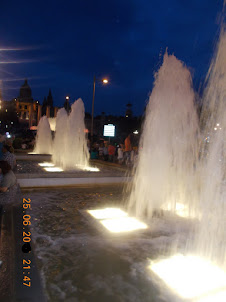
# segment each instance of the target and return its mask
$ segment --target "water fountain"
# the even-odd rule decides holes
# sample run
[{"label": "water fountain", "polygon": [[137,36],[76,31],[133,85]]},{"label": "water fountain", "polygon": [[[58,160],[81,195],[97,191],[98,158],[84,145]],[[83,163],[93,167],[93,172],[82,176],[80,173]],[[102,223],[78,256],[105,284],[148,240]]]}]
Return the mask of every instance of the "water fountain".
[{"label": "water fountain", "polygon": [[53,151],[52,160],[55,165],[63,166],[63,159],[65,154],[66,142],[66,135],[67,129],[68,115],[65,109],[63,108],[58,111],[56,119],[56,124],[55,135],[53,145]]},{"label": "water fountain", "polygon": [[[187,222],[196,229],[191,238],[176,250],[184,254],[173,254],[172,249],[164,250],[164,259],[153,261],[150,266],[152,272],[151,283],[155,274],[168,285],[162,287],[165,294],[171,287],[174,297],[164,301],[208,302],[226,302],[226,276],[225,269],[226,239],[225,186],[225,131],[226,127],[225,96],[226,45],[225,30],[222,30],[218,49],[208,75],[208,83],[204,95],[204,107],[201,120],[203,127],[200,133],[195,106],[190,72],[174,55],[165,54],[163,64],[156,76],[154,88],[147,109],[140,149],[139,161],[128,206],[130,212],[140,216],[152,217],[156,210],[160,213],[172,213],[171,221]],[[90,227],[90,242],[86,232],[88,228],[85,224],[82,231],[77,226],[80,215],[76,217],[73,197],[78,193],[73,191],[65,201],[66,193],[62,192],[59,201],[59,193],[55,192],[47,198],[42,192],[41,198],[46,198],[45,202],[50,208],[41,209],[39,198],[36,197],[36,214],[38,211],[40,221],[46,220],[45,224],[36,222],[36,236],[42,235],[43,229],[47,232],[46,250],[43,249],[44,240],[36,240],[46,274],[57,276],[49,287],[56,291],[55,281],[67,292],[71,290],[70,298],[78,293],[78,282],[81,278],[79,272],[85,275],[80,292],[88,292],[93,295],[98,287],[98,294],[106,289],[108,297],[110,292],[114,301],[120,285],[125,279],[125,299],[120,297],[122,301],[148,301],[147,295],[150,285],[146,286],[141,299],[138,294],[143,281],[137,284],[139,269],[145,275],[143,267],[149,252],[152,259],[158,254],[162,257],[160,250],[176,238],[175,234],[159,232],[156,237],[150,226],[142,223],[138,226],[142,231],[150,228],[145,238],[141,233],[133,241],[132,234],[130,240],[118,240],[121,246],[113,253],[127,261],[130,256],[132,265],[125,263],[130,275],[126,277],[123,271],[119,270],[115,278],[115,272],[112,268],[123,267],[120,262],[114,266],[111,248],[107,247],[107,261],[103,262],[102,252],[107,244],[101,237],[94,235]],[[62,110],[57,119],[56,148],[62,157],[62,163],[55,153],[55,161],[69,170],[83,160],[76,161],[76,151],[81,150],[87,160],[84,127],[84,107],[81,101],[73,105],[70,117]],[[117,234],[134,231],[134,220],[118,208],[108,207],[86,211],[108,230],[107,236],[111,238],[111,233]],[[59,262],[65,273],[60,276],[50,272]],[[152,218],[152,228],[156,222],[157,228],[162,222],[163,227],[167,217]],[[107,270],[103,270],[103,287],[99,287],[101,263],[106,263]],[[150,296],[150,301],[163,301],[164,295],[157,296],[154,291]],[[65,221],[70,222],[74,232],[65,231]],[[203,145],[203,133],[210,138]],[[76,202],[82,205],[83,196],[79,196]],[[147,250],[143,249],[145,241],[150,243]],[[75,278],[74,288],[68,283]],[[134,288],[136,292],[130,295],[131,299],[127,297]],[[93,285],[92,290],[84,290],[83,283],[86,289]],[[187,217],[184,219],[178,218],[176,214]],[[97,243],[101,243],[100,250],[97,249]],[[92,296],[90,300],[101,300]],[[99,200],[93,199],[99,207]],[[93,279],[86,278],[93,273]],[[176,231],[183,233],[179,226]],[[62,149],[62,143],[66,146],[66,150]],[[90,195],[86,195],[86,200],[90,200]],[[78,274],[74,274],[76,264]],[[62,210],[54,211],[57,206]],[[116,285],[112,286],[115,279],[117,279]],[[117,240],[108,240],[115,244]],[[77,147],[78,142],[84,147]],[[67,219],[63,220],[66,215],[69,215]],[[128,250],[124,249],[128,243]],[[195,221],[189,218],[196,217]],[[75,133],[79,128],[79,134]],[[58,236],[59,240],[53,240]],[[71,261],[63,261],[67,258]]]},{"label": "water fountain", "polygon": [[55,131],[56,129],[55,130],[56,126],[56,118],[54,117],[52,118],[48,118],[48,119],[50,126],[51,131]]},{"label": "water fountain", "polygon": [[209,137],[202,146],[201,153],[201,188],[199,213],[201,213],[201,220],[195,235],[195,245],[198,252],[209,259],[219,264],[226,269],[226,180],[226,91],[226,26],[223,24],[217,49],[208,72],[207,79],[207,84],[204,92],[203,103],[204,104],[201,119],[204,129],[203,128],[204,137]]},{"label": "water fountain", "polygon": [[84,103],[80,97],[77,101],[75,101],[71,107],[71,111],[69,116],[68,121],[67,129],[65,139],[66,143],[65,154],[63,160],[62,167],[65,169],[69,169],[73,170],[77,167],[84,167],[88,165],[89,154],[88,150],[86,137],[85,130],[85,125],[84,120],[85,116],[85,112]]},{"label": "water fountain", "polygon": [[51,154],[52,152],[52,136],[49,122],[47,117],[45,116],[43,116],[40,120],[38,125],[36,139],[34,151],[35,154]]},{"label": "water fountain", "polygon": [[56,129],[54,142],[53,147],[53,154],[52,159],[53,163],[60,166],[65,170],[74,170],[81,167],[87,167],[89,155],[85,133],[85,124],[84,122],[85,112],[83,100],[79,99],[71,106],[71,111],[68,117],[67,113],[64,108],[59,110],[57,114],[56,123]]},{"label": "water fountain", "polygon": [[193,207],[197,200],[194,197],[194,190],[196,181],[195,172],[195,164],[197,159],[198,149],[198,135],[199,131],[198,120],[194,104],[194,94],[190,72],[174,55],[168,55],[166,51],[164,56],[163,63],[155,77],[155,84],[146,111],[146,115],[140,145],[140,151],[138,165],[135,175],[129,200],[129,210],[133,212],[138,216],[146,215],[151,218],[153,211],[164,209],[176,212],[178,208],[186,209],[189,215],[192,211]]},{"label": "water fountain", "polygon": [[[207,81],[203,99],[203,108],[201,118],[202,131],[205,137],[204,142],[200,144],[199,155],[200,159],[193,157],[193,150],[190,154],[186,152],[187,156],[183,159],[187,165],[188,173],[190,180],[192,194],[188,195],[184,194],[185,199],[196,214],[197,222],[191,236],[183,250],[184,254],[176,254],[172,255],[168,258],[158,260],[150,265],[151,270],[171,288],[174,294],[187,301],[210,302],[221,302],[226,301],[226,186],[225,178],[226,174],[226,109],[225,105],[226,99],[226,33],[225,26],[223,24],[217,49],[209,70],[207,77]],[[155,201],[158,196],[152,193],[152,189],[138,188],[135,187],[135,196],[138,204],[141,199],[141,206],[145,205],[144,209],[148,210],[149,204],[153,210],[152,201],[153,196]],[[151,155],[154,156],[153,162],[159,159],[153,151],[153,146],[149,144],[149,149],[146,149],[148,139],[143,137],[143,149],[141,153],[137,176],[138,182],[141,171],[145,177],[148,173],[142,164],[148,159],[146,154],[147,150],[151,151],[149,159],[151,162]],[[184,192],[184,180],[180,184],[181,188],[175,191],[170,178],[176,179],[174,173],[168,174],[170,187],[174,190],[168,192],[170,197],[175,193]],[[144,128],[144,134],[152,136],[153,127],[155,123],[148,119],[148,111]],[[158,168],[163,168],[158,162],[158,166],[148,165],[148,168],[153,170],[149,175],[157,173],[157,180],[160,181],[158,177]],[[159,191],[160,206],[164,201],[162,197],[168,197],[165,193],[165,188],[158,186],[163,192]],[[142,191],[146,194],[147,190],[150,194],[150,199],[149,203],[142,197]],[[162,115],[158,114],[152,118],[158,121]],[[140,205],[137,205],[138,213],[142,213],[140,209]],[[165,146],[163,153],[170,150]],[[173,113],[169,111],[170,118],[173,118]],[[150,187],[154,183],[151,177]],[[149,133],[147,128],[148,120],[149,122]],[[136,201],[132,199],[132,207]],[[181,113],[181,108],[178,108],[178,113]],[[178,199],[174,197],[174,202],[176,203]],[[152,113],[156,112],[154,106]],[[190,144],[190,147],[195,146],[195,144]],[[196,169],[192,169],[192,162],[195,168]],[[178,176],[182,175],[182,180],[184,175],[179,173]],[[139,199],[136,190],[140,194]],[[153,108],[150,104],[148,109]],[[168,141],[165,136],[165,143]],[[152,97],[149,102],[153,102]],[[194,179],[194,170],[196,176]],[[183,196],[180,194],[174,196]],[[165,173],[164,167],[162,172]],[[181,156],[178,152],[177,156]],[[141,182],[137,184],[141,186]],[[196,179],[197,183],[193,181]]]}]

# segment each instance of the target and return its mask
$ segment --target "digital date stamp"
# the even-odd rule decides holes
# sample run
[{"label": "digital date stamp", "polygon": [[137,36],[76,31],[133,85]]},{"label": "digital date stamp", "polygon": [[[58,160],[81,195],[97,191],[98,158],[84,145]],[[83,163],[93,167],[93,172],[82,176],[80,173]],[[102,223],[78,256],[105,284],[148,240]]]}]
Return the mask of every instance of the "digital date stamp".
[{"label": "digital date stamp", "polygon": [[23,285],[29,287],[31,287],[31,259],[27,259],[29,258],[28,256],[31,251],[31,231],[30,233],[29,228],[31,225],[31,216],[27,214],[26,215],[26,210],[31,208],[31,200],[32,199],[28,198],[29,199],[23,198],[23,234],[22,239],[23,243],[22,248],[22,252],[26,255],[25,259],[22,260],[23,280]]}]

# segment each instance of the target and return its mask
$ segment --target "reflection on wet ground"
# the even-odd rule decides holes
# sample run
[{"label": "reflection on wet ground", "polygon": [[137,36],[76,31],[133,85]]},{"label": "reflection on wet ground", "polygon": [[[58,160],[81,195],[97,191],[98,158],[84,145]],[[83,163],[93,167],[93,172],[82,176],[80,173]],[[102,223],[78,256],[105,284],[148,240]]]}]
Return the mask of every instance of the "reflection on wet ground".
[{"label": "reflection on wet ground", "polygon": [[31,229],[40,271],[44,287],[49,301],[53,302],[62,301],[70,302],[101,301],[115,302],[122,301],[149,301],[157,302],[164,301],[151,279],[147,269],[149,258],[156,258],[160,250],[164,251],[166,243],[171,241],[178,226],[170,226],[172,231],[168,230],[169,221],[156,218],[150,231],[129,236],[112,237],[110,234],[106,237],[93,226],[79,211],[81,210],[106,206],[123,206],[122,186],[108,187],[103,187],[60,190],[53,190],[23,193],[24,197],[31,198],[32,209],[30,210],[32,225]]},{"label": "reflection on wet ground", "polygon": [[99,172],[95,171],[87,171],[79,169],[70,171],[66,171],[55,173],[50,173],[44,170],[45,169],[38,164],[41,162],[36,161],[22,160],[18,160],[17,163],[16,175],[21,176],[24,174],[36,175],[43,176],[45,175],[49,177],[49,176],[53,176],[55,174],[58,176],[66,174],[68,175],[72,174],[76,176],[76,174],[82,177],[93,176],[93,177],[108,176],[115,177],[125,176],[126,170],[121,169],[120,171],[119,168],[113,166],[109,166],[105,164],[101,163],[92,163],[89,165],[93,167],[97,167],[101,170]]}]

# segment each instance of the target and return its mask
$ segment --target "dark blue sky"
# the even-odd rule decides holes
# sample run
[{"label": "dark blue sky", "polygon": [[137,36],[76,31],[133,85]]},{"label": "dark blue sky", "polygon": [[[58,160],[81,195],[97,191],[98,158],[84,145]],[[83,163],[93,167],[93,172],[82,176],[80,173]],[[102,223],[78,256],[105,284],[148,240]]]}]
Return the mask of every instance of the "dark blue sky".
[{"label": "dark blue sky", "polygon": [[[0,50],[0,82],[3,92],[3,98],[7,100],[18,96],[19,87],[23,84],[24,78],[28,78],[34,98],[43,101],[44,96],[48,94],[48,89],[51,87],[55,105],[62,106],[66,95],[70,95],[71,100],[81,97],[85,103],[86,111],[91,112],[93,75],[109,78],[110,84],[105,86],[99,83],[96,88],[95,107],[95,115],[104,110],[107,114],[124,114],[127,102],[132,102],[134,114],[141,114],[153,85],[153,75],[158,69],[162,62],[162,55],[167,47],[169,54],[173,53],[191,69],[196,88],[204,79],[213,53],[218,27],[218,20],[223,4],[223,0],[107,0],[76,0],[52,1],[48,0],[30,1],[7,0],[1,1],[0,16],[0,49],[9,48],[15,48],[19,50]],[[8,64],[4,62],[18,62]]]}]

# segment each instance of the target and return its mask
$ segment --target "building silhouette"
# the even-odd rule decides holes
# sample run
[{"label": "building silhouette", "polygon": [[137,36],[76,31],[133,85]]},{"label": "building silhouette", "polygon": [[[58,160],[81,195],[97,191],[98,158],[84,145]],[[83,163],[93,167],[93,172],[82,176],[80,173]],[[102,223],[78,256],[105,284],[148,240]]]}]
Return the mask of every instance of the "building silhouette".
[{"label": "building silhouette", "polygon": [[47,98],[44,98],[43,105],[40,104],[39,101],[35,100],[32,96],[32,91],[28,83],[27,79],[25,79],[25,81],[23,85],[22,85],[20,89],[19,96],[15,99],[16,103],[16,108],[17,114],[19,121],[19,123],[30,128],[37,125],[41,117],[41,116],[45,115],[48,117],[55,117],[57,112],[58,108],[53,106],[53,99],[52,94],[50,88]]}]

